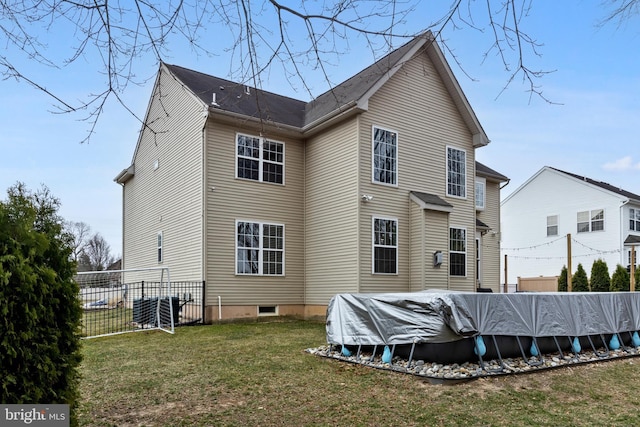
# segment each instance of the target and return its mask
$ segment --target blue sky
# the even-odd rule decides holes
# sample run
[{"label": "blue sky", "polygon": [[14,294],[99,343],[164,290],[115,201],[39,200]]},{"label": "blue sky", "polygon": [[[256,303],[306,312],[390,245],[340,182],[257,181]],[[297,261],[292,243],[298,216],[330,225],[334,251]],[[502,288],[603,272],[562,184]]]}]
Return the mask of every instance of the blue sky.
[{"label": "blue sky", "polygon": [[[599,28],[597,24],[607,12],[599,2],[534,0],[530,14],[522,27],[542,45],[538,50],[541,56],[527,55],[528,66],[535,70],[557,70],[536,82],[552,104],[528,93],[528,85],[516,80],[502,93],[509,74],[497,57],[491,56],[483,61],[483,54],[491,43],[491,35],[467,29],[446,32],[445,37],[464,67],[464,73],[449,57],[451,65],[471,105],[492,142],[476,152],[476,159],[509,177],[511,181],[501,196],[506,196],[544,166],[550,166],[604,181],[640,195],[640,49],[640,18],[636,17],[620,28],[612,24]],[[0,80],[0,191],[4,191],[19,180],[34,190],[45,183],[62,202],[61,213],[65,219],[85,222],[108,239],[114,255],[121,254],[121,188],[112,179],[130,164],[141,124],[113,100],[107,106],[89,143],[79,144],[89,129],[82,113],[54,114],[53,100],[23,82]],[[100,89],[105,77],[95,68],[95,60],[88,55],[64,70],[45,69],[25,60],[20,62],[33,78],[67,99],[80,100]],[[228,35],[215,33],[215,42],[221,44],[214,57],[198,55],[178,43],[170,44],[166,62],[227,78],[233,58],[224,48]],[[142,117],[147,105],[158,64],[154,57],[145,57],[136,62],[135,72],[140,80],[150,79],[143,85],[129,85],[122,96],[133,111]],[[370,52],[358,48],[362,40],[354,40],[350,44],[352,51],[332,61],[326,67],[334,82],[340,82],[373,62]],[[441,14],[442,10],[432,10],[434,2],[422,2],[401,27],[406,31],[419,31]],[[280,72],[275,70],[263,77],[263,89],[306,100],[309,95],[284,81]],[[318,70],[306,69],[305,75],[315,95],[327,90],[326,83]],[[51,49],[64,51],[69,33],[43,33]]]}]

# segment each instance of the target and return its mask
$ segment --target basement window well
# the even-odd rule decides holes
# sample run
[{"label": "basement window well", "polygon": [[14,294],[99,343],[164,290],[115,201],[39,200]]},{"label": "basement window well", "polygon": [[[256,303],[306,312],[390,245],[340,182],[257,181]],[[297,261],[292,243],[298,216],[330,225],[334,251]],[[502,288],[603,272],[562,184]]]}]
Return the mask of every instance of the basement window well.
[{"label": "basement window well", "polygon": [[277,306],[258,306],[258,316],[276,316],[278,315],[278,311]]}]

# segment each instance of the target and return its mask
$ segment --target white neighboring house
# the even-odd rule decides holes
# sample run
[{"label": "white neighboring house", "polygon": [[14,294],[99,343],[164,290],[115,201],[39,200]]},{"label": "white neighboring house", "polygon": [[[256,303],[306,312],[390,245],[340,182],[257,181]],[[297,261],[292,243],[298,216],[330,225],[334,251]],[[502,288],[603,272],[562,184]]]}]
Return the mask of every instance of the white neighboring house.
[{"label": "white neighboring house", "polygon": [[593,262],[599,258],[606,262],[611,275],[618,264],[628,267],[630,263],[631,246],[640,245],[640,196],[604,182],[545,166],[501,202],[501,230],[502,234],[501,253],[501,282],[504,283],[504,259],[506,254],[508,283],[516,283],[519,277],[557,276],[567,264],[568,249],[567,234],[571,234],[572,275],[580,262],[589,276]]}]

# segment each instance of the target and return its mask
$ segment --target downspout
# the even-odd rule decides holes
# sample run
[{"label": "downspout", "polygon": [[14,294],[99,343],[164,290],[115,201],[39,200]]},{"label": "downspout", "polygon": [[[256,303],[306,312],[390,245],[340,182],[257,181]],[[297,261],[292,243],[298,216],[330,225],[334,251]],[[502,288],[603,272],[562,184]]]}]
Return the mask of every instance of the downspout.
[{"label": "downspout", "polygon": [[307,170],[306,165],[307,155],[306,151],[308,139],[303,139],[303,211],[303,272],[303,317],[308,317],[309,311],[308,305],[307,290],[307,241],[306,237],[307,233],[307,211],[306,207],[307,195]]},{"label": "downspout", "polygon": [[201,134],[202,142],[202,202],[201,237],[201,278],[205,285],[203,288],[202,302],[203,308],[203,317],[202,322],[206,325],[205,312],[206,314],[207,296],[207,289],[206,284],[211,284],[212,282],[207,280],[206,274],[207,270],[207,236],[207,180],[207,164],[206,160],[207,156],[206,131],[209,115],[209,110],[208,106],[205,106],[206,109],[203,113],[204,121]]},{"label": "downspout", "polygon": [[123,270],[125,269],[125,259],[124,255],[125,241],[124,243],[125,235],[125,190],[124,183],[120,183],[122,190],[122,202],[121,204],[122,208],[122,212],[121,216],[122,220],[121,229],[121,235],[122,239],[121,244],[121,264],[120,269]]}]

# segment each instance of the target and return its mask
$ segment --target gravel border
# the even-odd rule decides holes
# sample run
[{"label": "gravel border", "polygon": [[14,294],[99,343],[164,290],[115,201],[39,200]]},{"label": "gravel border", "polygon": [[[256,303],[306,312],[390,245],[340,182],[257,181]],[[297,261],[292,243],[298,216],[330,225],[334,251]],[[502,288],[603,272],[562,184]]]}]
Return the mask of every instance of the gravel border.
[{"label": "gravel border", "polygon": [[[325,345],[317,348],[311,348],[304,350],[309,354],[361,365],[378,369],[388,370],[423,377],[433,382],[441,383],[446,382],[450,383],[468,381],[484,377],[530,373],[583,364],[607,361],[640,356],[640,347],[627,347],[627,349],[609,350],[607,357],[600,357],[592,351],[579,353],[577,357],[573,353],[567,354],[554,353],[546,354],[541,357],[531,357],[527,361],[522,358],[502,358],[502,365],[499,360],[484,361],[482,365],[478,362],[471,362],[448,364],[435,363],[416,360],[409,361],[395,356],[390,363],[382,363],[382,356],[378,353],[371,361],[371,353],[362,353],[358,355],[345,356],[339,351],[340,347]],[[605,354],[607,349],[598,349],[599,353]]]}]

